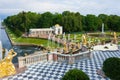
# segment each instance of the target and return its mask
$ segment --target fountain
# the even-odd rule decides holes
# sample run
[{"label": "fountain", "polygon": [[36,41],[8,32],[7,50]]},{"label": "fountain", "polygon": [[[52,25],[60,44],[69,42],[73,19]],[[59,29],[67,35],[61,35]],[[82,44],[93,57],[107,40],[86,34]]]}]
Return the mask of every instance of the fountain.
[{"label": "fountain", "polygon": [[104,27],[104,23],[102,23],[102,31],[100,35],[101,37],[105,37]]},{"label": "fountain", "polygon": [[48,48],[50,44],[49,45],[49,41],[51,38],[51,34],[49,34],[48,37]]},{"label": "fountain", "polygon": [[76,35],[74,33],[74,40],[76,40]]},{"label": "fountain", "polygon": [[[91,49],[90,47],[88,51],[88,48],[85,46],[80,44],[80,42],[78,43],[70,42],[66,40],[65,34],[63,34],[63,38],[61,43],[62,43],[64,47],[63,47],[62,51],[60,50],[52,52],[49,53],[49,51],[43,54],[39,54],[32,56],[34,55],[27,57],[20,57],[18,58],[19,62],[19,67],[23,67],[30,64],[36,62],[34,63],[39,62],[44,60],[47,61],[53,61],[64,62],[69,64],[73,64],[81,60],[86,59],[90,59],[92,56]],[[83,36],[83,44],[87,44],[87,40],[84,34]],[[57,38],[54,39],[54,35],[52,38],[52,40],[54,40]],[[58,41],[59,43],[59,38],[57,39]],[[36,58],[36,57],[40,57],[41,58]],[[28,61],[29,59],[29,63],[27,63]],[[74,37],[75,39],[75,36]],[[36,60],[37,59],[39,60]],[[25,63],[27,64],[24,64]]]},{"label": "fountain", "polygon": [[66,43],[66,40],[65,31],[63,34],[63,39]]},{"label": "fountain", "polygon": [[68,40],[70,40],[70,34],[68,34]]},{"label": "fountain", "polygon": [[102,23],[102,34],[104,34],[104,23]]}]

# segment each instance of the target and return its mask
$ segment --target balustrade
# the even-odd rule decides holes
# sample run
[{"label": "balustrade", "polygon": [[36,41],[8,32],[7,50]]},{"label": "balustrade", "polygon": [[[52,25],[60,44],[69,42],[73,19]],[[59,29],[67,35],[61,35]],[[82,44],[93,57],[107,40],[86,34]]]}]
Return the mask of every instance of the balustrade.
[{"label": "balustrade", "polygon": [[57,61],[61,63],[67,63],[72,64],[84,59],[89,58],[93,57],[92,56],[92,55],[91,51],[86,51],[84,52],[79,52],[76,54],[62,54],[55,52],[51,53],[53,52],[49,53],[42,53],[34,54],[23,57],[18,57],[19,65],[19,67],[22,67],[27,66],[31,64],[40,62],[41,61]]},{"label": "balustrade", "polygon": [[23,57],[18,57],[19,68],[22,67],[27,66],[31,64],[40,62],[41,61],[47,61],[47,53],[43,53],[45,54],[38,54],[30,55]]},{"label": "balustrade", "polygon": [[91,54],[93,54],[89,51],[85,51],[87,52],[78,52],[80,53],[69,55],[71,54],[57,54],[58,60],[58,62],[73,63],[74,63],[84,59],[91,58]]}]

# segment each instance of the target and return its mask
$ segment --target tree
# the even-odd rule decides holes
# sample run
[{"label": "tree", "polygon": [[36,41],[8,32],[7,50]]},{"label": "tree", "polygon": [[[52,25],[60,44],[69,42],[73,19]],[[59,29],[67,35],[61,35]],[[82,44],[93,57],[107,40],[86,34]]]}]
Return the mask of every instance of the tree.
[{"label": "tree", "polygon": [[55,13],[53,17],[53,25],[58,24],[60,24],[61,26],[62,22],[62,15],[58,13]]},{"label": "tree", "polygon": [[116,15],[110,15],[109,18],[108,23],[109,29],[112,29],[114,31],[119,31],[120,29],[120,17]]},{"label": "tree", "polygon": [[63,80],[90,80],[88,76],[82,71],[77,69],[72,69],[67,72],[65,74],[62,79]]},{"label": "tree", "polygon": [[113,80],[120,80],[120,58],[115,57],[111,57],[111,58],[106,59],[103,64],[103,71],[104,71],[106,76]]},{"label": "tree", "polygon": [[40,23],[40,27],[44,28],[48,28],[54,25],[52,24],[53,22],[53,14],[49,12],[44,12],[46,13],[41,14],[41,17],[39,21]]},{"label": "tree", "polygon": [[71,32],[72,22],[71,15],[70,17],[71,13],[68,11],[64,11],[62,14],[62,23],[64,32]]},{"label": "tree", "polygon": [[[89,14],[85,16],[82,15],[78,12],[74,13],[76,12],[65,11],[61,14],[57,13],[53,14],[49,12],[41,13],[43,14],[32,12],[23,12],[25,11],[21,12],[16,15],[9,16],[5,19],[4,20],[3,24],[10,28],[10,29],[14,30],[14,31],[18,30],[23,33],[28,32],[29,29],[32,28],[47,28],[51,27],[56,24],[59,24],[63,26],[63,31],[66,32],[70,33],[71,32],[91,31],[99,31],[97,30],[101,31],[101,28],[103,22],[105,25],[105,30],[109,30],[111,29],[115,31],[120,31],[120,16],[114,15],[109,15],[109,16],[105,14],[101,14],[97,16],[90,14]],[[13,33],[17,34],[15,32]]]},{"label": "tree", "polygon": [[27,17],[27,13],[23,11],[22,14],[22,22],[21,26],[24,28],[24,32],[27,32],[28,31],[30,22],[29,17]]},{"label": "tree", "polygon": [[76,17],[75,21],[77,25],[74,27],[77,27],[77,32],[79,32],[83,30],[82,23],[82,17],[78,11],[76,14],[75,12],[75,17]]},{"label": "tree", "polygon": [[98,14],[98,18],[99,18],[103,21],[101,22],[105,24],[104,25],[105,27],[104,26],[105,30],[110,30],[108,29],[109,25],[108,27],[108,22],[109,16],[105,14],[100,14],[99,16]]},{"label": "tree", "polygon": [[39,20],[41,16],[41,14],[39,14],[32,12],[28,11],[30,12],[27,12],[27,17],[29,18],[30,22],[28,28],[28,29],[31,28],[38,28],[40,26],[39,21]]},{"label": "tree", "polygon": [[88,31],[92,31],[96,29],[95,27],[97,26],[94,25],[95,17],[97,16],[93,15],[90,14],[86,16],[85,20]]}]

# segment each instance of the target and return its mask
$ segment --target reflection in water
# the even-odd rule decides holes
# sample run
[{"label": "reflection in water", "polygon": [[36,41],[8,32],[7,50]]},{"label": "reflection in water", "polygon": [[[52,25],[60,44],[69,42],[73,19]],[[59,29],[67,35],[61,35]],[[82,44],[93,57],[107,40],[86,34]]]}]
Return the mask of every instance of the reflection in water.
[{"label": "reflection in water", "polygon": [[10,41],[5,30],[6,29],[1,29],[2,26],[0,22],[0,39],[2,43],[3,48],[5,48],[9,50],[12,48],[13,48],[16,53],[17,51],[17,55],[15,58],[14,56],[13,63],[17,63],[18,62],[17,57],[20,56],[24,56],[24,53],[26,53],[30,54],[34,52],[35,51],[41,50],[39,48],[31,46],[12,46]]},{"label": "reflection in water", "polygon": [[10,50],[12,46],[10,41],[9,40],[9,39],[5,31],[5,29],[1,29],[2,25],[0,23],[0,39],[2,43],[3,48],[5,48],[9,50],[9,48]]},{"label": "reflection in water", "polygon": [[41,50],[37,47],[29,46],[13,46],[14,51],[17,52],[17,56],[13,59],[13,63],[17,63],[18,61],[17,57],[20,56],[25,56],[24,52],[25,53],[30,54],[34,53],[34,51],[38,51]]}]

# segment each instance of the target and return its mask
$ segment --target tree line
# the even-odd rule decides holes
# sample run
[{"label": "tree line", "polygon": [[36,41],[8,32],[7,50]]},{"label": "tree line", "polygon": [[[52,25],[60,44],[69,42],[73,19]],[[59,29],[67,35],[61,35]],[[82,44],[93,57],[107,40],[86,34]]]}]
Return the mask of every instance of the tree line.
[{"label": "tree line", "polygon": [[116,15],[99,14],[98,16],[91,14],[87,14],[86,16],[82,15],[78,12],[76,12],[64,11],[64,12],[60,14],[61,13],[54,13],[54,14],[50,12],[46,12],[41,14],[39,13],[32,12],[28,11],[30,12],[23,12],[25,11],[21,12],[16,15],[8,16],[5,20],[4,18],[3,24],[9,28],[14,30],[18,30],[24,33],[24,32],[28,32],[30,28],[47,28],[51,27],[56,24],[59,24],[64,27],[63,28],[64,32],[69,32],[67,33],[73,32],[94,31],[101,31],[101,27],[103,22],[105,25],[105,30],[108,31],[106,30],[116,31],[120,31],[120,16]]}]

